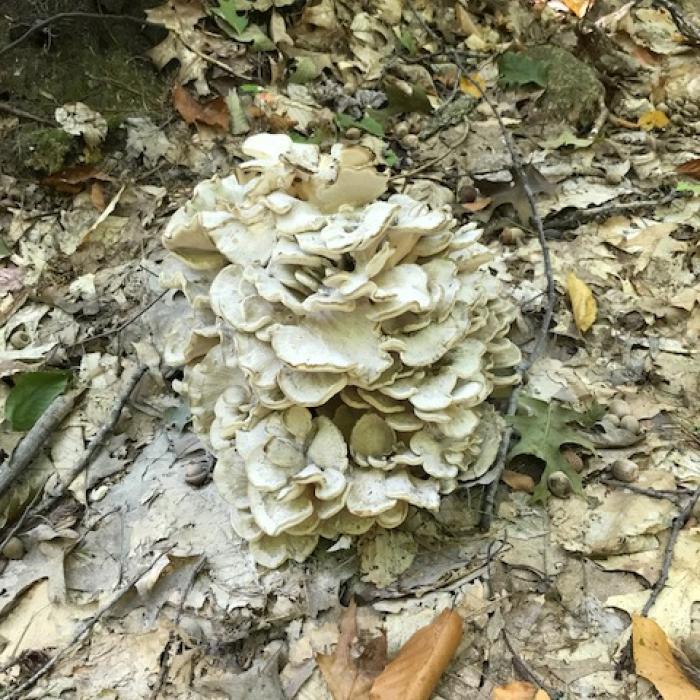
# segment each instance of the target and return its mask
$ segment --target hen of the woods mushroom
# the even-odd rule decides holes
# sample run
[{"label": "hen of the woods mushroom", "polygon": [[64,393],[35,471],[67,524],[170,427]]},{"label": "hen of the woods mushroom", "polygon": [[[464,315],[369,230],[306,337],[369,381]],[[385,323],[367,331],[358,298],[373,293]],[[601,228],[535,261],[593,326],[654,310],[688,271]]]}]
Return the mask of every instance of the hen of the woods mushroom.
[{"label": "hen of the woods mushroom", "polygon": [[187,365],[180,389],[188,396],[195,429],[217,458],[214,480],[231,507],[232,526],[262,566],[277,567],[288,559],[305,560],[323,538],[360,535],[373,527],[395,528],[405,520],[411,506],[436,512],[443,496],[459,487],[489,481],[502,423],[486,401],[494,389],[512,384],[520,353],[506,336],[516,312],[486,265],[491,257],[473,224],[458,228],[448,207],[435,210],[401,193],[379,200],[388,185],[366,148],[335,145],[327,155],[314,145],[293,143],[286,135],[259,134],[244,141],[243,152],[252,159],[241,164],[236,175],[200,182],[191,201],[173,215],[164,233],[164,245],[172,252],[163,271],[164,284],[185,293],[193,312],[171,336],[168,362]]}]

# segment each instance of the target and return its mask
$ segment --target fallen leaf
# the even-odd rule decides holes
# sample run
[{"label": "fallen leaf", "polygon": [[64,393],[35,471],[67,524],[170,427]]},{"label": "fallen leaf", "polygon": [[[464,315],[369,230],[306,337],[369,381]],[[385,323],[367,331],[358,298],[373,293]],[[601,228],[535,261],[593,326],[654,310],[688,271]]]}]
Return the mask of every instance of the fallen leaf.
[{"label": "fallen leaf", "polygon": [[641,128],[648,131],[656,129],[663,129],[668,125],[670,121],[668,117],[665,113],[658,110],[651,110],[641,115],[638,120],[637,125]]},{"label": "fallen leaf", "polygon": [[362,645],[358,639],[356,605],[354,600],[345,611],[340,622],[340,636],[336,647],[332,654],[320,654],[315,658],[334,699],[335,700],[369,700],[370,690],[375,679],[379,675],[386,664],[387,641],[384,635],[373,639]]},{"label": "fallen leaf", "polygon": [[578,17],[581,18],[585,16],[593,4],[593,0],[562,0],[568,9]]},{"label": "fallen leaf", "polygon": [[463,621],[459,614],[452,610],[445,610],[430,624],[418,630],[401,649],[395,659],[391,661],[373,683],[369,700],[428,700],[462,639],[463,629]]},{"label": "fallen leaf", "polygon": [[110,182],[111,178],[105,174],[95,165],[78,165],[65,168],[44,178],[40,181],[42,185],[50,187],[60,192],[71,194],[76,194],[82,191],[86,183],[93,182],[98,180]]},{"label": "fallen leaf", "polygon": [[460,90],[464,93],[479,99],[483,96],[486,88],[486,84],[482,76],[477,72],[467,76],[463,76],[460,80]]},{"label": "fallen leaf", "polygon": [[91,184],[90,194],[91,202],[95,208],[99,211],[103,211],[106,205],[104,190],[102,186],[99,182],[95,181]]},{"label": "fallen leaf", "polygon": [[662,628],[654,620],[634,614],[632,620],[632,632],[633,650],[636,672],[651,682],[659,692],[664,700],[700,700],[700,690],[693,685],[684,674],[674,657],[671,646]]},{"label": "fallen leaf", "polygon": [[543,690],[525,681],[514,681],[494,688],[492,693],[491,700],[550,700],[550,696]]},{"label": "fallen leaf", "polygon": [[584,333],[592,326],[596,319],[597,315],[597,304],[590,288],[572,272],[568,273],[566,283],[568,292],[576,325],[579,330]]},{"label": "fallen leaf", "polygon": [[477,199],[472,202],[464,202],[462,206],[464,210],[472,213],[480,211],[484,209],[490,205],[493,201],[493,199],[489,197],[482,197]]},{"label": "fallen leaf", "polygon": [[502,481],[515,491],[520,491],[530,493],[534,492],[535,484],[534,479],[529,475],[517,472],[509,469],[505,469],[501,477]]},{"label": "fallen leaf", "polygon": [[380,529],[362,539],[357,547],[360,558],[360,570],[363,575],[363,580],[371,582],[380,587],[386,587],[395,581],[405,571],[410,567],[416,555],[417,547],[414,539],[411,533],[394,530],[384,530]]},{"label": "fallen leaf", "polygon": [[203,104],[190,95],[186,89],[178,85],[173,88],[172,95],[173,104],[186,123],[191,124],[197,122],[212,126],[218,126],[228,130],[229,122],[229,110],[223,97],[217,97]]},{"label": "fallen leaf", "polygon": [[49,406],[56,397],[63,393],[71,376],[66,371],[41,371],[16,375],[14,379],[14,386],[9,393],[5,405],[5,415],[14,430],[29,430]]},{"label": "fallen leaf", "polygon": [[689,176],[700,180],[700,158],[696,158],[686,162],[680,165],[676,168],[676,172],[680,174]]}]

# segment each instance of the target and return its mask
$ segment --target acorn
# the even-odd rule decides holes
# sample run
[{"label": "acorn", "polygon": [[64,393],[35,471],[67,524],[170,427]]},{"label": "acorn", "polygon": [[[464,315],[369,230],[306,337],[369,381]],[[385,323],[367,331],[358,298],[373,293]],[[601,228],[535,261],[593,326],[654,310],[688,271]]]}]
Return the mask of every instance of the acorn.
[{"label": "acorn", "polygon": [[478,190],[474,186],[470,185],[465,185],[461,191],[461,198],[464,203],[471,203],[475,201],[478,197]]},{"label": "acorn", "polygon": [[616,399],[611,401],[608,407],[608,411],[614,415],[618,416],[620,418],[630,414],[631,410],[628,403],[621,399]]},{"label": "acorn", "polygon": [[555,471],[550,474],[547,480],[547,484],[550,492],[555,496],[563,499],[568,497],[572,491],[572,485],[568,476],[562,471]]},{"label": "acorn", "polygon": [[408,135],[410,130],[408,124],[404,121],[397,123],[393,130],[395,138],[399,139],[403,139],[404,137]]},{"label": "acorn", "polygon": [[512,246],[517,245],[522,240],[524,233],[521,228],[513,227],[506,227],[501,232],[499,239],[503,245]]},{"label": "acorn", "polygon": [[620,424],[620,417],[612,413],[607,413],[603,418],[603,422],[607,423],[617,428]]},{"label": "acorn", "polygon": [[630,483],[636,481],[639,475],[639,467],[634,461],[627,459],[617,459],[612,463],[611,471],[614,478],[625,483]]},{"label": "acorn", "polygon": [[620,427],[634,434],[640,434],[641,427],[638,419],[631,415],[626,415],[620,418]]},{"label": "acorn", "polygon": [[10,335],[9,342],[12,347],[19,350],[23,349],[29,345],[31,341],[30,335],[22,328],[18,328]]},{"label": "acorn", "polygon": [[570,447],[566,447],[561,450],[562,455],[573,469],[578,473],[582,472],[585,466],[583,460],[579,454]]},{"label": "acorn", "polygon": [[194,487],[200,487],[207,481],[209,474],[205,466],[199,463],[190,463],[187,467],[185,475],[185,481],[190,485]]},{"label": "acorn", "polygon": [[410,133],[401,139],[401,144],[407,148],[414,148],[418,146],[419,142],[419,138],[416,134]]},{"label": "acorn", "polygon": [[3,556],[9,559],[17,560],[22,559],[25,553],[25,549],[21,540],[17,537],[11,537],[7,542],[3,548],[2,551]]},{"label": "acorn", "polygon": [[360,139],[362,135],[362,133],[360,129],[356,127],[351,127],[346,130],[345,134],[345,138],[352,141],[356,141]]}]

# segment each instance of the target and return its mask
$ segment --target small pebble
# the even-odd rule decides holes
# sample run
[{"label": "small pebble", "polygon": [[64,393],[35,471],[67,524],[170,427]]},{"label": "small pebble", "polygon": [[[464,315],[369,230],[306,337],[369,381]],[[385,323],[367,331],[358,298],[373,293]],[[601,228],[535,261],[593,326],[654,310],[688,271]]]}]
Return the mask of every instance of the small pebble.
[{"label": "small pebble", "polygon": [[620,184],[622,182],[623,176],[619,173],[611,171],[606,171],[605,176],[605,180],[607,184],[614,185]]},{"label": "small pebble", "polygon": [[11,537],[2,549],[2,555],[8,559],[17,560],[23,558],[25,551],[22,541],[17,537]]},{"label": "small pebble", "polygon": [[620,418],[620,427],[626,430],[635,434],[639,434],[641,429],[639,421],[633,416],[629,415],[626,415]]},{"label": "small pebble", "polygon": [[686,122],[686,118],[684,115],[676,113],[671,116],[670,119],[671,122],[677,125],[684,125]]},{"label": "small pebble", "polygon": [[475,201],[478,197],[478,192],[476,188],[471,185],[467,185],[462,188],[461,193],[461,198],[463,202],[467,203],[471,203]]},{"label": "small pebble", "polygon": [[661,102],[656,105],[656,110],[657,110],[666,114],[670,111],[669,107],[666,103],[662,102]]},{"label": "small pebble", "polygon": [[202,485],[207,481],[208,475],[207,469],[200,464],[192,463],[188,465],[185,476],[185,480],[189,485],[197,487]]},{"label": "small pebble", "polygon": [[613,477],[618,480],[626,483],[630,483],[636,481],[639,475],[639,468],[637,464],[631,460],[627,459],[618,459],[613,462],[611,470]]},{"label": "small pebble", "polygon": [[621,418],[624,416],[629,415],[631,412],[629,405],[624,400],[620,399],[616,399],[611,401],[608,407],[609,412]]},{"label": "small pebble", "polygon": [[356,127],[350,127],[345,131],[345,136],[348,140],[355,141],[361,139],[362,133],[360,129]]},{"label": "small pebble", "polygon": [[548,488],[553,495],[559,498],[566,498],[572,493],[572,485],[567,475],[562,471],[555,471],[549,475],[547,482]]},{"label": "small pebble", "polygon": [[616,427],[620,425],[620,418],[616,414],[609,413],[604,416],[603,421],[604,422]]},{"label": "small pebble", "polygon": [[401,139],[401,143],[407,148],[414,148],[418,146],[419,142],[419,138],[416,134],[410,133]]}]

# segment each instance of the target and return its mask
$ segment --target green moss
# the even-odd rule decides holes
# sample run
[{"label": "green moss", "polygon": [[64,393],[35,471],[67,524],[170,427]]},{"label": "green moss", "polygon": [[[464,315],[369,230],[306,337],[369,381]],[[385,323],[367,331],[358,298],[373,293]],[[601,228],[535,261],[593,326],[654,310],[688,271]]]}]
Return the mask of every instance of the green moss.
[{"label": "green moss", "polygon": [[548,119],[557,118],[574,126],[587,127],[593,123],[600,110],[599,103],[604,94],[604,88],[593,68],[580,60],[567,50],[554,46],[544,45],[526,49],[523,53],[526,57],[546,65],[547,71],[547,87],[538,104],[539,112]]},{"label": "green moss", "polygon": [[73,144],[73,137],[58,128],[40,128],[38,129],[27,129],[21,134],[20,147],[27,155],[26,161],[32,168],[49,173],[55,172],[61,168]]}]

